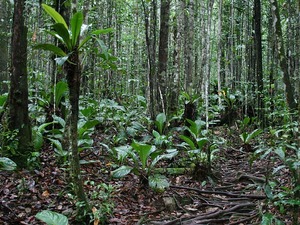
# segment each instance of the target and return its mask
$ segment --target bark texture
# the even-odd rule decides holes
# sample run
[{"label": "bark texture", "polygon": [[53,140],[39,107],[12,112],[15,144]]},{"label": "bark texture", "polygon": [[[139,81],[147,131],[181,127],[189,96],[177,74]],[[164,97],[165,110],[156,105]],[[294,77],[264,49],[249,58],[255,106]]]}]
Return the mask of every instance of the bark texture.
[{"label": "bark texture", "polygon": [[28,111],[28,93],[27,70],[27,29],[25,25],[24,18],[24,12],[25,0],[14,0],[14,12],[13,21],[11,51],[11,74],[9,100],[9,117],[10,115],[9,126],[10,130],[18,130],[18,137],[19,143],[16,156],[17,157],[13,158],[19,167],[26,167],[27,157],[31,149],[31,140],[32,142],[31,130]]}]

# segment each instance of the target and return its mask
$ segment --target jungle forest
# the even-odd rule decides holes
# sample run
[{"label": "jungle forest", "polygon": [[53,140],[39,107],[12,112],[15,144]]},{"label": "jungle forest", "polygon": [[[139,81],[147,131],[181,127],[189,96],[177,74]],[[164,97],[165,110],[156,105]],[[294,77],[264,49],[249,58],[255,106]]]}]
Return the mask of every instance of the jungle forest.
[{"label": "jungle forest", "polygon": [[0,224],[7,225],[21,224],[74,225],[92,224],[97,225],[109,224],[189,225],[199,224],[212,225],[224,224],[233,225],[300,225],[300,0],[0,0],[0,219]]}]

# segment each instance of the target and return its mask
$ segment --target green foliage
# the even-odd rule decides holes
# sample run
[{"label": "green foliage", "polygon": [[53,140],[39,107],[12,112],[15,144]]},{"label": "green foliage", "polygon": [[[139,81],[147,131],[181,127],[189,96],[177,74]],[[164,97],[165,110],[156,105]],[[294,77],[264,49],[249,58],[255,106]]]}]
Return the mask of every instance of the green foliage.
[{"label": "green foliage", "polygon": [[[81,35],[83,29],[84,31],[83,20],[83,13],[79,12],[75,13],[71,18],[70,27],[68,27],[66,22],[62,16],[54,9],[49,6],[45,4],[41,4],[46,13],[51,16],[51,17],[56,23],[52,26],[53,30],[45,32],[51,35],[57,39],[67,48],[67,53],[61,48],[53,44],[39,44],[34,47],[37,49],[42,49],[53,53],[59,57],[55,59],[57,64],[61,66],[68,60],[73,51],[77,51],[81,49],[90,39],[95,38],[96,35],[104,34],[108,33],[112,31],[112,29],[96,30],[89,33],[84,39],[80,39]],[[80,43],[79,40],[83,40]]]},{"label": "green foliage", "polygon": [[[270,202],[277,206],[280,212],[284,214],[293,207],[299,207],[300,205],[299,193],[300,187],[300,178],[299,174],[300,168],[300,150],[298,144],[294,142],[294,137],[299,135],[298,130],[298,122],[291,122],[279,128],[270,128],[269,132],[270,136],[266,142],[262,143],[260,147],[254,153],[255,157],[266,158],[269,160],[274,159],[274,154],[282,163],[273,168],[272,175],[275,175],[281,171],[285,169],[289,170],[292,177],[292,186],[284,186],[276,181],[270,181],[265,185],[264,190]],[[283,224],[278,220],[271,214],[266,214],[264,220],[268,221],[264,224]]]},{"label": "green foliage", "polygon": [[[113,214],[114,205],[113,200],[114,187],[113,186],[109,184],[102,183],[98,185],[97,185],[93,191],[90,196],[90,203],[93,207],[92,221],[100,221],[100,224],[107,224],[109,216]],[[94,186],[94,182],[93,181],[89,181],[84,184]]]},{"label": "green foliage", "polygon": [[161,113],[157,115],[156,118],[155,124],[158,130],[159,134],[163,134],[164,127],[166,122],[166,117],[165,113]]},{"label": "green foliage", "polygon": [[36,214],[36,218],[44,222],[48,225],[68,225],[68,218],[65,216],[59,213],[58,213],[51,211],[45,210]]},{"label": "green foliage", "polygon": [[[155,146],[133,141],[131,146],[123,146],[114,148],[113,151],[119,161],[124,164],[128,162],[128,165],[123,165],[117,169],[111,172],[114,178],[119,178],[123,177],[132,172],[136,173],[138,175],[143,178],[147,179],[149,187],[153,188],[155,190],[163,191],[169,185],[166,177],[159,174],[155,173],[154,169],[158,162],[163,159],[170,159],[176,156],[178,152],[176,149],[170,149],[163,152],[158,150]],[[133,163],[132,165],[131,160]]]},{"label": "green foliage", "polygon": [[269,213],[265,213],[267,214],[263,214],[262,219],[261,225],[284,225],[284,222],[283,222],[276,218],[273,214]]},{"label": "green foliage", "polygon": [[0,95],[0,115],[4,110],[4,106],[8,98],[8,94],[6,93],[7,94]]},{"label": "green foliage", "polygon": [[241,135],[240,133],[240,137],[244,144],[250,144],[250,141],[259,136],[263,131],[260,129],[256,129],[251,132],[249,133],[247,132],[243,132]]},{"label": "green foliage", "polygon": [[12,156],[16,156],[16,151],[18,147],[19,140],[18,139],[18,130],[15,130],[11,131],[7,128],[0,125],[0,154],[3,156],[8,156],[8,157]]},{"label": "green foliage", "polygon": [[7,171],[11,171],[15,170],[17,166],[15,162],[14,163],[11,159],[4,157],[0,157],[0,171],[5,170]]}]

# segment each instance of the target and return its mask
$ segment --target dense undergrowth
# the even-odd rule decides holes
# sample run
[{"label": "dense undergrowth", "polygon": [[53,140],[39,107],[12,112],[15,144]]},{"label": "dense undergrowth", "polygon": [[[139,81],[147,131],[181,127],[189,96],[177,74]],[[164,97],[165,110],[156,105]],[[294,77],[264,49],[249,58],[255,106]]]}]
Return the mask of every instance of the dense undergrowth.
[{"label": "dense undergrowth", "polygon": [[[217,162],[222,159],[222,155],[225,150],[233,147],[248,155],[248,162],[250,167],[260,160],[268,162],[262,183],[257,184],[257,188],[262,190],[266,197],[266,202],[277,208],[276,212],[263,209],[260,214],[261,224],[285,224],[280,220],[281,216],[292,210],[294,224],[298,220],[299,192],[299,177],[300,155],[298,143],[295,139],[299,134],[297,122],[292,120],[293,116],[287,110],[275,111],[267,117],[268,125],[263,130],[255,117],[248,117],[241,114],[227,124],[221,123],[223,115],[229,112],[240,113],[233,110],[239,108],[236,104],[236,96],[232,95],[227,98],[224,94],[221,105],[213,105],[208,116],[201,113],[205,111],[199,102],[197,107],[198,115],[196,120],[183,119],[185,99],[183,94],[181,101],[182,108],[172,117],[168,119],[164,113],[158,114],[154,122],[147,116],[146,99],[141,96],[123,96],[121,103],[110,99],[97,100],[90,97],[82,97],[80,103],[80,114],[78,124],[78,143],[81,159],[80,163],[83,167],[96,164],[102,161],[107,163],[98,168],[98,176],[107,177],[100,183],[95,183],[92,178],[96,174],[85,174],[85,187],[89,187],[86,191],[94,211],[86,212],[90,222],[106,224],[113,216],[114,200],[113,194],[119,187],[115,187],[106,181],[122,179],[127,176],[134,176],[142,190],[150,190],[158,196],[169,190],[174,177],[184,175],[197,182],[215,184],[221,178]],[[67,110],[68,103],[64,98],[67,94],[67,86],[61,83],[57,104],[58,108],[49,110],[52,106],[48,98],[38,99],[33,98],[30,106],[33,128],[34,146],[28,161],[28,167],[33,172],[42,168],[41,157],[47,146],[51,146],[57,161],[58,170],[66,170],[69,162],[69,155],[66,137],[67,127],[68,113],[63,114],[61,109]],[[15,132],[8,131],[4,119],[0,127],[1,151],[1,176],[7,171],[15,169],[15,165],[7,158],[18,153],[14,151],[16,143]],[[67,224],[67,217],[74,221],[75,216],[64,212],[65,216],[49,211],[42,211],[36,217],[50,224],[51,220],[58,220],[57,224]],[[290,177],[290,182],[285,186],[277,178],[277,174],[288,170]],[[72,183],[66,191],[70,202],[79,205],[72,191]],[[3,112],[4,100],[0,105]],[[5,99],[5,95],[0,98]]]}]

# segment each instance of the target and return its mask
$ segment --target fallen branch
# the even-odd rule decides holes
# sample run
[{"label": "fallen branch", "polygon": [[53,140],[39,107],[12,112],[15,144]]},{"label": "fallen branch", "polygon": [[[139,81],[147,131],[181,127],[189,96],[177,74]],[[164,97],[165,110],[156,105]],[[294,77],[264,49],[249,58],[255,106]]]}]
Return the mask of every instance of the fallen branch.
[{"label": "fallen branch", "polygon": [[176,219],[163,224],[164,225],[173,225],[178,223],[176,222],[181,222],[179,223],[185,225],[192,224],[200,224],[204,222],[202,221],[206,221],[210,219],[216,219],[217,217],[230,212],[233,212],[241,208],[246,207],[254,207],[257,205],[253,203],[243,203],[245,204],[240,204],[224,210],[218,210],[212,213],[204,214],[205,215],[194,216],[183,218],[178,218]]},{"label": "fallen branch", "polygon": [[210,194],[223,195],[231,197],[244,198],[252,199],[256,199],[261,200],[266,198],[266,196],[264,195],[255,195],[239,194],[227,192],[221,191],[202,190],[195,188],[180,186],[170,185],[170,188],[182,189],[194,191],[201,194]]}]

